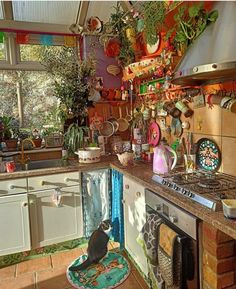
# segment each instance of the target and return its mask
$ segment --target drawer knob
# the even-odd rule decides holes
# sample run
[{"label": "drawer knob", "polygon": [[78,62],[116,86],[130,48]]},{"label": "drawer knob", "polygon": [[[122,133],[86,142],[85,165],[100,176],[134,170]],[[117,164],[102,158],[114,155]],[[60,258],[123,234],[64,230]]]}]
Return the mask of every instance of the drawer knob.
[{"label": "drawer knob", "polygon": [[127,184],[125,184],[125,189],[129,189],[129,185]]},{"label": "drawer knob", "polygon": [[141,193],[139,192],[140,191],[136,192],[136,197],[139,198],[141,197]]},{"label": "drawer knob", "polygon": [[28,205],[28,203],[27,202],[23,202],[22,205],[22,207],[27,207]]},{"label": "drawer knob", "polygon": [[121,203],[122,201],[122,204],[125,204],[125,199],[122,199]]}]

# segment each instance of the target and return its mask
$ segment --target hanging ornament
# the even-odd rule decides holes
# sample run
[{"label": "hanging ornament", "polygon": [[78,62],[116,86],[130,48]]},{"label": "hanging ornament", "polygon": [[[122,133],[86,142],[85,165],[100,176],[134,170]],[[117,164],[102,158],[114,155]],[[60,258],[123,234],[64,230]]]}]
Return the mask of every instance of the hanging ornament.
[{"label": "hanging ornament", "polygon": [[119,56],[121,47],[120,41],[116,38],[112,38],[114,39],[110,39],[107,43],[105,47],[105,52],[106,56],[111,57],[115,57]]},{"label": "hanging ornament", "polygon": [[75,47],[76,45],[76,37],[74,36],[64,36],[64,45],[68,47]]},{"label": "hanging ornament", "polygon": [[4,43],[5,35],[5,33],[0,31],[0,43]]},{"label": "hanging ornament", "polygon": [[50,35],[42,34],[44,35],[40,35],[40,44],[45,45],[53,45],[53,37],[54,36]]},{"label": "hanging ornament", "polygon": [[27,33],[18,33],[17,31],[16,36],[16,43],[19,44],[25,44],[29,43],[29,34]]}]

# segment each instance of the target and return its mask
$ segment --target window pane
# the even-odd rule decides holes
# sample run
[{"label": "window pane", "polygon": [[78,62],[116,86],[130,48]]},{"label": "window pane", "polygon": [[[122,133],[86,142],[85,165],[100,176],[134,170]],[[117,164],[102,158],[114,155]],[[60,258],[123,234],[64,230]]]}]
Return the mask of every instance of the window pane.
[{"label": "window pane", "polygon": [[58,125],[59,121],[57,117],[57,113],[58,101],[53,92],[53,88],[52,81],[46,72],[22,72],[22,94],[24,101],[24,127],[41,129],[43,126],[48,125],[46,126]]},{"label": "window pane", "polygon": [[15,85],[17,77],[17,73],[15,72],[10,72],[0,71],[0,104],[1,102],[0,109],[0,116],[12,116],[16,118],[20,117],[19,116],[17,102],[17,98],[16,85]]},{"label": "window pane", "polygon": [[[45,46],[35,44],[33,45],[25,44],[21,44],[20,47],[20,60],[23,61],[39,61],[40,57],[40,55],[45,48]],[[54,51],[59,50],[63,48],[60,46],[50,46],[50,50],[56,50]]]}]

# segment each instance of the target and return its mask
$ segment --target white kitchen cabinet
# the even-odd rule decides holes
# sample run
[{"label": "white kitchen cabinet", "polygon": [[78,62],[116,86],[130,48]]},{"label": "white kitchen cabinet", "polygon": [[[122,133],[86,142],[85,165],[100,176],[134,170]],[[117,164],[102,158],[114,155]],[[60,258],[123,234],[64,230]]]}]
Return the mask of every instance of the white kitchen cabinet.
[{"label": "white kitchen cabinet", "polygon": [[[30,250],[30,237],[29,222],[28,201],[27,194],[22,193],[15,195],[8,195],[0,197],[0,251],[0,256],[19,252],[24,251]],[[11,180],[11,184],[19,184],[19,183],[12,181]],[[22,185],[24,185],[24,182],[23,183],[19,185]]]},{"label": "white kitchen cabinet", "polygon": [[[29,188],[31,191],[29,194],[30,222],[32,241],[32,248],[36,248],[57,243],[82,237],[83,233],[82,202],[81,197],[80,176],[78,172],[74,173],[62,174],[41,177],[29,178]],[[78,185],[67,186],[73,182]],[[39,189],[41,185],[41,190],[35,190],[35,188]],[[42,189],[46,186],[45,190]]]},{"label": "white kitchen cabinet", "polygon": [[147,260],[142,248],[137,242],[137,238],[142,228],[146,221],[145,204],[145,189],[142,185],[138,184],[134,181],[124,176],[123,181],[124,190],[123,191],[124,218],[125,243],[125,247],[128,252],[133,258],[144,274],[147,275],[148,271],[147,264]]}]

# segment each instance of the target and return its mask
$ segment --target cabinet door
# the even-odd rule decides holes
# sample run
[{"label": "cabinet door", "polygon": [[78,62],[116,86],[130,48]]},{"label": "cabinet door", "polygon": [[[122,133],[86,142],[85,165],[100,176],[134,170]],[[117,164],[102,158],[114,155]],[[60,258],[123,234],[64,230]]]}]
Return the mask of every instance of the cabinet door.
[{"label": "cabinet door", "polygon": [[124,202],[123,200],[124,206],[124,218],[125,240],[125,247],[126,249],[134,259],[140,268],[143,272],[146,276],[148,271],[147,266],[147,262],[146,257],[141,246],[137,242],[137,238],[142,228],[146,221],[145,204],[145,188],[124,176],[124,190],[123,194]]},{"label": "cabinet door", "polygon": [[27,194],[18,194],[20,195],[15,195],[0,197],[0,235],[1,233],[0,242],[0,255],[4,255],[30,250],[30,241],[29,220],[28,203]]},{"label": "cabinet door", "polygon": [[[80,190],[80,186],[71,186],[73,187],[62,188],[57,191],[53,189],[31,193],[29,194],[30,212],[30,217],[32,241],[33,248],[40,247],[81,237],[82,237],[83,222],[82,215],[82,208]],[[57,202],[57,197],[59,201]]]}]

